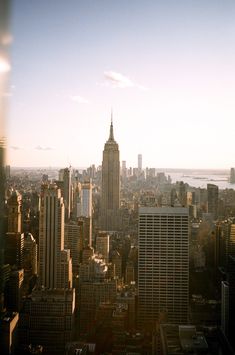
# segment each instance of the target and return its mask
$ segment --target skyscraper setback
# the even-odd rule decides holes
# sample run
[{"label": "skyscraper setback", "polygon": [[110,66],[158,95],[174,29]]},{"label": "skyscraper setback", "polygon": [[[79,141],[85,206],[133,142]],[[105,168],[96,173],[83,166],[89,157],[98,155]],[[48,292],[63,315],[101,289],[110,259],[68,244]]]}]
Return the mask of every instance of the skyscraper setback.
[{"label": "skyscraper setback", "polygon": [[120,170],[119,149],[118,145],[114,138],[113,127],[113,123],[111,119],[110,131],[109,138],[105,144],[103,152],[102,171],[102,186],[101,209],[101,225],[102,229],[110,231],[115,230],[119,227],[118,218],[119,214],[120,198]]}]

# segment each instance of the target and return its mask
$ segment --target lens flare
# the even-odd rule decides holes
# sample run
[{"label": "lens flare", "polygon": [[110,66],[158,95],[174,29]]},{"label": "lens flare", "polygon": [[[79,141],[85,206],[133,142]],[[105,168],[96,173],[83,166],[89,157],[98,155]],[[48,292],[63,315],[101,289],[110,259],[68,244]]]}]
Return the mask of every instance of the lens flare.
[{"label": "lens flare", "polygon": [[0,57],[0,73],[5,73],[9,72],[11,68],[9,62],[5,59]]}]

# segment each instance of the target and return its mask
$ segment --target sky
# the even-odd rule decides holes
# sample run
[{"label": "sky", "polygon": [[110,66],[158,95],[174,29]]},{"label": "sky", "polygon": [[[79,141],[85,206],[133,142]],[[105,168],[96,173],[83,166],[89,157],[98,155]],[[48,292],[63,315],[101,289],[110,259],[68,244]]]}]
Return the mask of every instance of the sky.
[{"label": "sky", "polygon": [[128,167],[137,167],[137,154],[143,155],[143,167],[168,168],[205,168],[228,169],[235,164],[235,4],[234,0],[118,0],[18,0],[13,0],[11,23],[13,42],[11,48],[11,68],[9,89],[6,96],[9,104],[7,130],[7,161],[11,166],[26,167],[47,167],[60,166],[87,167],[92,164],[101,165],[104,143],[108,139],[111,113],[113,109],[114,135],[120,150],[120,161],[125,160]]}]

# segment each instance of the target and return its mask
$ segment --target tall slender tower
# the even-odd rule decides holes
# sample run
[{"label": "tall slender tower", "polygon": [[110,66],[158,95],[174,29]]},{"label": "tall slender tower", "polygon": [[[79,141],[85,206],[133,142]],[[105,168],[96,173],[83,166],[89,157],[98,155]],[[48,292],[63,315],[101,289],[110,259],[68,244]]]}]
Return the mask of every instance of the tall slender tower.
[{"label": "tall slender tower", "polygon": [[138,154],[138,170],[139,172],[142,171],[142,154]]},{"label": "tall slender tower", "polygon": [[103,152],[102,171],[102,189],[101,212],[101,225],[102,229],[110,231],[118,229],[119,225],[119,217],[120,195],[120,170],[119,149],[118,145],[114,138],[112,116],[111,121],[109,138],[105,144]]},{"label": "tall slender tower", "polygon": [[21,221],[22,215],[21,211],[22,205],[22,197],[17,191],[13,191],[12,195],[8,200],[8,228],[5,239],[5,263],[12,265],[16,265],[19,268],[21,268],[22,262],[23,251],[24,239],[21,233]]},{"label": "tall slender tower", "polygon": [[67,288],[71,287],[72,275],[72,265],[69,250],[64,250],[64,204],[60,189],[58,189],[56,185],[42,185],[40,220],[39,241],[39,265],[40,277],[42,285],[48,288]]},{"label": "tall slender tower", "polygon": [[87,181],[82,184],[81,188],[81,192],[80,197],[81,195],[80,203],[78,206],[78,214],[79,220],[83,226],[82,230],[83,230],[84,234],[85,232],[83,241],[87,241],[89,246],[91,246],[92,242],[92,185],[90,181]]},{"label": "tall slender tower", "polygon": [[8,232],[20,233],[21,231],[21,221],[22,197],[19,193],[18,191],[13,191],[12,195],[11,196],[8,201]]},{"label": "tall slender tower", "polygon": [[86,181],[88,182],[84,182],[81,187],[81,201],[79,206],[78,217],[82,216],[87,218],[91,218],[92,216],[92,185],[90,181]]},{"label": "tall slender tower", "polygon": [[211,184],[207,184],[208,203],[208,209],[207,207],[208,213],[211,213],[214,219],[217,219],[218,215],[218,211],[219,193],[219,189],[217,185]]},{"label": "tall slender tower", "polygon": [[68,168],[60,169],[59,174],[59,179],[58,186],[60,187],[62,194],[64,203],[65,211],[64,213],[65,217],[66,222],[70,217],[71,208],[72,204],[72,192],[71,175],[71,171],[70,167]]}]

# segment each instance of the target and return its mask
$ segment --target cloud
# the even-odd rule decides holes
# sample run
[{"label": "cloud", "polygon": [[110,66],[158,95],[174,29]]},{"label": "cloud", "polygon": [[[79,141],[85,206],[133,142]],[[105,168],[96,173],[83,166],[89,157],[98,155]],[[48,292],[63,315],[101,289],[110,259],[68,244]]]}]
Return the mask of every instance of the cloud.
[{"label": "cloud", "polygon": [[54,149],[50,147],[43,147],[39,145],[35,147],[36,150],[43,151],[48,151]]},{"label": "cloud", "polygon": [[134,83],[127,77],[119,73],[112,71],[105,71],[104,74],[105,79],[111,82],[111,84],[115,86],[116,87],[124,88],[127,87],[133,87],[134,85]]},{"label": "cloud", "polygon": [[17,146],[11,146],[10,148],[14,150],[19,150],[21,148]]},{"label": "cloud", "polygon": [[103,84],[106,85],[116,88],[126,88],[135,87],[142,90],[147,90],[147,88],[139,84],[134,82],[129,78],[120,73],[112,71],[105,71],[104,74],[105,80],[106,78],[106,83]]},{"label": "cloud", "polygon": [[70,100],[75,102],[78,103],[83,103],[88,104],[89,102],[88,100],[83,97],[78,95],[73,95],[75,96],[70,96],[69,98]]}]

